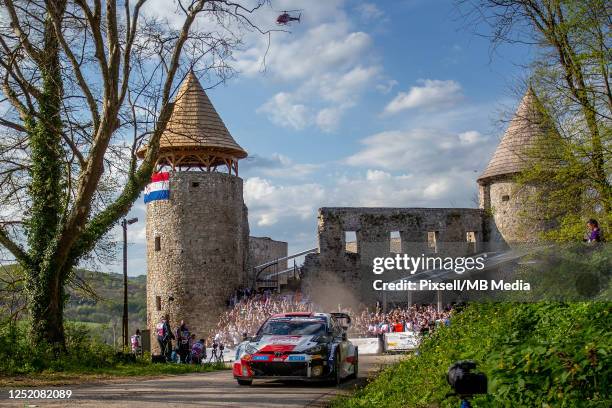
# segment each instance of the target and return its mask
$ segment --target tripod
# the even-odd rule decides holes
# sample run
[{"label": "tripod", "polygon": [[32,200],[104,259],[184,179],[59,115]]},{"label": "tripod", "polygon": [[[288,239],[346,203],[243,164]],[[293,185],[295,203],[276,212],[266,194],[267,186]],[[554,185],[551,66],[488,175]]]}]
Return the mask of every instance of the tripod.
[{"label": "tripod", "polygon": [[218,345],[214,342],[210,358],[209,359],[209,363],[212,362],[219,363],[223,362],[223,352],[224,348],[222,344],[220,347],[218,352]]}]

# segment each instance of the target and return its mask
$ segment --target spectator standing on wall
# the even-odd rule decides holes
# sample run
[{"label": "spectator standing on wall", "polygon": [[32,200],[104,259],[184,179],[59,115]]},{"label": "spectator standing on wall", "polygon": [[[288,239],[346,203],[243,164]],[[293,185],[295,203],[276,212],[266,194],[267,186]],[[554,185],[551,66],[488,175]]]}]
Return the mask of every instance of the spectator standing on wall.
[{"label": "spectator standing on wall", "polygon": [[602,240],[602,234],[598,224],[598,221],[594,219],[590,219],[587,223],[588,232],[587,233],[587,242],[591,243],[594,242],[601,242]]}]

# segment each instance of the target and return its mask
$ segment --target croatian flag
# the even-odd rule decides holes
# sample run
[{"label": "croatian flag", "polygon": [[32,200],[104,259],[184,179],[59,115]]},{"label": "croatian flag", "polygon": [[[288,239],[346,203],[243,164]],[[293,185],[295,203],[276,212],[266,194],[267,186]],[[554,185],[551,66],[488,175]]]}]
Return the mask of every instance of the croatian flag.
[{"label": "croatian flag", "polygon": [[144,202],[145,204],[151,201],[158,200],[165,200],[169,199],[169,172],[160,172],[158,173],[154,173],[151,178],[152,182],[145,187],[144,196]]}]

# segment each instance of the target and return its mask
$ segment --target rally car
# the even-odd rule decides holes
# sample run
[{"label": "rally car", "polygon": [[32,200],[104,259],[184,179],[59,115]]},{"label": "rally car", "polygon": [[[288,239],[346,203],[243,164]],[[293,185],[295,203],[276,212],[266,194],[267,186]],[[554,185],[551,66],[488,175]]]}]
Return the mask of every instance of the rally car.
[{"label": "rally car", "polygon": [[343,313],[325,313],[297,312],[273,315],[265,321],[254,337],[248,338],[237,347],[233,371],[234,377],[240,385],[251,385],[254,379],[303,380],[326,380],[339,384],[344,378],[356,378],[358,371],[358,348],[347,339],[346,331],[350,323],[350,317]]}]

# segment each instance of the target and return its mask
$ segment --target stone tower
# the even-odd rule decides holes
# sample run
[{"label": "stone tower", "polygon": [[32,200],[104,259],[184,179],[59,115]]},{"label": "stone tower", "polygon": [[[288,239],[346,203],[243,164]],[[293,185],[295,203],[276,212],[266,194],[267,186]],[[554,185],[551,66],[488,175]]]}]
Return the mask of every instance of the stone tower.
[{"label": "stone tower", "polygon": [[531,86],[523,97],[516,112],[485,170],[478,179],[480,208],[485,209],[491,217],[489,242],[504,242],[510,245],[529,242],[537,239],[537,235],[545,226],[544,220],[537,220],[537,211],[533,209],[533,217],[525,218],[525,212],[529,210],[528,198],[536,192],[537,187],[532,185],[520,185],[514,180],[518,173],[525,169],[534,158],[534,154],[540,146],[538,143],[542,137],[550,135],[550,127],[542,108]]},{"label": "stone tower", "polygon": [[[151,331],[152,352],[159,352],[153,328],[163,315],[168,314],[173,330],[183,319],[198,338],[204,337],[215,324],[231,293],[246,281],[246,266],[248,254],[248,230],[247,210],[243,200],[243,181],[238,176],[238,161],[248,155],[231,136],[194,74],[190,72],[178,91],[171,117],[166,130],[161,137],[156,172],[169,172],[169,199],[149,201],[146,208],[147,274],[147,323]],[[143,157],[146,147],[138,153]]]}]

